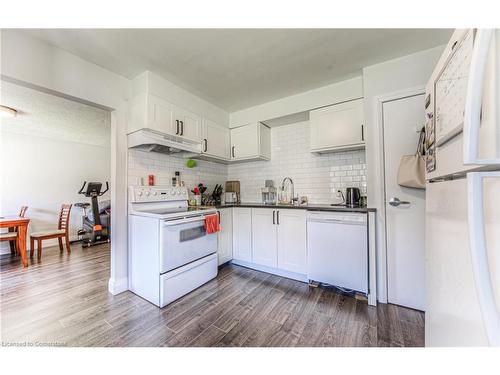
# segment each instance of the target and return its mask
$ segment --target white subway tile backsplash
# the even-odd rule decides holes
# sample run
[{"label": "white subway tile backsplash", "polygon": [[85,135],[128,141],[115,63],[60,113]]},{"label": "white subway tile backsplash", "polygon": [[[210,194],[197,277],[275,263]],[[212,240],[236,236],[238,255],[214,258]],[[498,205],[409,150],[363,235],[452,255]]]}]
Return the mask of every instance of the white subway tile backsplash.
[{"label": "white subway tile backsplash", "polygon": [[309,152],[309,122],[302,122],[271,129],[272,143],[272,153],[270,161],[254,162],[228,165],[228,179],[241,181],[241,193],[243,201],[261,201],[261,195],[260,190],[264,185],[265,178],[274,180],[276,186],[280,185],[283,178],[289,176],[294,180],[295,192],[300,196],[306,195],[311,203],[327,203],[338,202],[336,191],[350,186],[359,187],[363,195],[366,195],[366,179],[365,150],[347,151],[321,155],[315,155]]},{"label": "white subway tile backsplash", "polygon": [[129,185],[140,185],[141,177],[147,185],[147,176],[151,174],[155,175],[156,185],[171,185],[173,176],[176,171],[180,172],[181,178],[190,190],[196,186],[201,182],[207,186],[209,192],[214,188],[216,184],[224,184],[227,179],[227,166],[222,164],[207,161],[197,160],[197,166],[193,168],[187,168],[185,159],[158,153],[152,153],[136,150],[129,150],[128,155],[128,162],[129,166],[128,173],[128,177]]},{"label": "white subway tile backsplash", "polygon": [[142,177],[146,184],[148,174],[155,174],[157,185],[170,185],[175,171],[179,171],[188,188],[191,189],[201,182],[208,186],[208,191],[214,188],[216,184],[224,184],[228,180],[240,180],[242,201],[253,202],[261,202],[261,190],[267,178],[275,181],[275,186],[279,186],[284,177],[291,177],[294,182],[296,194],[300,196],[308,196],[310,202],[327,204],[340,201],[336,196],[336,192],[350,186],[359,187],[363,195],[366,195],[366,173],[365,150],[346,151],[321,155],[310,154],[309,147],[309,122],[302,122],[294,124],[271,128],[271,160],[226,165],[207,161],[197,160],[197,166],[191,169],[186,167],[186,159],[155,153],[151,153],[135,150],[129,150],[128,159],[129,166],[128,175],[130,185],[139,185]]}]

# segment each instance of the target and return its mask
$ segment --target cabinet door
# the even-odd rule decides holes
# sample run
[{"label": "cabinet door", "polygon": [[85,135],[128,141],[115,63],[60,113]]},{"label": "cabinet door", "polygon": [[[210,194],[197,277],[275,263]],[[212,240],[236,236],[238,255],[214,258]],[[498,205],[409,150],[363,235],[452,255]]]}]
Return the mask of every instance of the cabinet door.
[{"label": "cabinet door", "polygon": [[187,111],[183,111],[183,115],[181,118],[181,122],[182,120],[180,135],[183,137],[193,140],[200,141],[201,139],[201,119],[198,115],[191,113]]},{"label": "cabinet door", "polygon": [[276,231],[277,227],[276,223],[276,210],[265,208],[254,208],[252,211],[252,262],[258,264],[275,268],[277,267],[277,235]]},{"label": "cabinet door", "polygon": [[347,148],[351,146],[362,146],[364,142],[363,109],[363,100],[360,99],[312,111],[310,113],[311,151],[338,148]]},{"label": "cabinet door", "polygon": [[212,121],[207,119],[203,119],[203,130],[202,145],[203,153],[220,158],[226,159],[230,159],[230,129],[219,125]]},{"label": "cabinet door", "polygon": [[233,259],[251,262],[252,260],[252,212],[251,208],[233,208]]},{"label": "cabinet door", "polygon": [[258,156],[259,150],[258,124],[251,124],[231,129],[231,158],[234,160],[249,158]]},{"label": "cabinet door", "polygon": [[221,230],[218,233],[218,264],[220,265],[231,260],[233,258],[232,243],[232,208],[225,208],[217,211],[219,216]]},{"label": "cabinet door", "polygon": [[175,134],[175,128],[173,124],[174,107],[172,104],[164,100],[153,95],[149,95],[147,101],[148,99],[147,112],[148,110],[147,121],[147,128],[169,134]]},{"label": "cabinet door", "polygon": [[297,209],[284,209],[278,211],[277,217],[278,245],[278,268],[285,270],[302,274],[307,274],[307,268],[306,233],[306,211]]}]

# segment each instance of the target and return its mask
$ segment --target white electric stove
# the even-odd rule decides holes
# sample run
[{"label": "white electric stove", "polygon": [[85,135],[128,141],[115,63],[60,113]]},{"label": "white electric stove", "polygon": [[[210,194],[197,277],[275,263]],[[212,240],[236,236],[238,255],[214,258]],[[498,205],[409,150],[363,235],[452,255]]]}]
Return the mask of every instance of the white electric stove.
[{"label": "white electric stove", "polygon": [[217,276],[217,234],[207,234],[204,223],[206,216],[217,214],[216,209],[211,207],[188,207],[188,192],[186,188],[153,186],[131,186],[129,190],[129,212],[128,216],[129,232],[129,290],[160,307],[163,307]]}]

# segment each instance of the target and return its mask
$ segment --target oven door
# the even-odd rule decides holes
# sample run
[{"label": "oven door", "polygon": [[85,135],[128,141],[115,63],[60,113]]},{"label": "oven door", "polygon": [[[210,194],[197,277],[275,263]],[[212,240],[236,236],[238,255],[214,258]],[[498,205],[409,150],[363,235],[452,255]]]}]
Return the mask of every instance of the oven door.
[{"label": "oven door", "polygon": [[207,234],[205,228],[204,223],[205,215],[200,216],[192,217],[175,220],[170,220],[161,222],[160,239],[160,273],[164,273],[189,263],[213,253],[217,251],[217,234]]}]

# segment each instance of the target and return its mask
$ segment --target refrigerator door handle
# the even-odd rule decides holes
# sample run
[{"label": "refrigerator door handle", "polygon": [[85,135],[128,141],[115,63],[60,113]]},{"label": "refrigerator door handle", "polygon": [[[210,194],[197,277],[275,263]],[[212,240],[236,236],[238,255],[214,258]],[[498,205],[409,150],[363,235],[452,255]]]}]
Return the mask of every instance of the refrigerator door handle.
[{"label": "refrigerator door handle", "polygon": [[500,346],[500,312],[497,308],[490,272],[486,245],[483,200],[483,180],[486,178],[500,178],[500,172],[472,172],[467,174],[468,192],[468,219],[470,250],[472,262],[474,278],[479,300],[480,308],[482,314],[490,345],[495,346]]},{"label": "refrigerator door handle", "polygon": [[500,159],[480,159],[478,154],[479,144],[479,133],[481,122],[481,115],[483,87],[484,78],[488,59],[488,55],[495,33],[495,29],[480,29],[477,32],[472,53],[467,90],[464,114],[463,160],[465,165],[500,164]]}]

